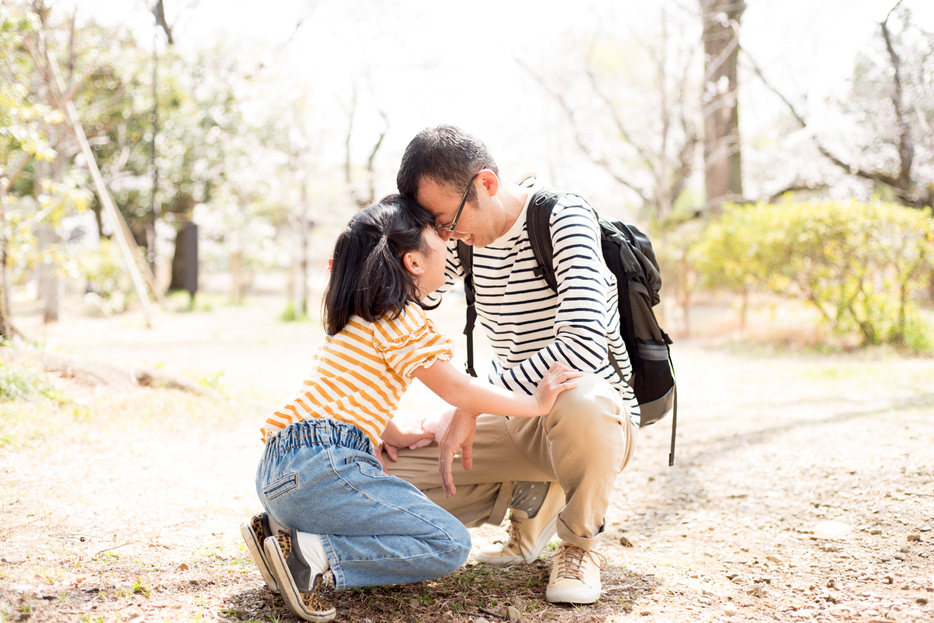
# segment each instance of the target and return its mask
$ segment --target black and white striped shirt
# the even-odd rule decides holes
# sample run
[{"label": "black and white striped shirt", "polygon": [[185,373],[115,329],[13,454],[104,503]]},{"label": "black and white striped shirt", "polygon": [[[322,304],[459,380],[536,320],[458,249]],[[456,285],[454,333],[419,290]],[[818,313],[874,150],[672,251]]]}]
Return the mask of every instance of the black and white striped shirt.
[{"label": "black and white striped shirt", "polygon": [[[558,290],[557,294],[533,271],[537,266],[529,240],[526,219],[529,200],[538,188],[532,188],[516,223],[501,237],[486,247],[473,249],[473,265],[478,321],[483,327],[495,354],[489,382],[502,387],[531,394],[552,363],[558,361],[580,371],[594,372],[612,384],[617,389],[635,424],[639,423],[639,406],[627,380],[631,380],[632,368],[625,345],[620,335],[616,279],[606,266],[601,253],[599,226],[589,205],[577,195],[566,194],[559,199],[551,214],[550,225]],[[446,269],[447,282],[439,292],[447,291],[463,273],[456,251],[456,241],[450,241]],[[609,362],[607,352],[608,346],[627,379],[621,379]]]}]

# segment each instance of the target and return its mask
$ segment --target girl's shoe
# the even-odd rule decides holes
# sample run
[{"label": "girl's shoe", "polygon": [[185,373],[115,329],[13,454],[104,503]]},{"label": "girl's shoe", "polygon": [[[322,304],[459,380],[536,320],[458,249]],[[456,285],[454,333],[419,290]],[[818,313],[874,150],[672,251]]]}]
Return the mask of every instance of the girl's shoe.
[{"label": "girl's shoe", "polygon": [[328,569],[322,573],[316,573],[312,579],[311,569],[299,550],[295,530],[281,531],[275,537],[269,536],[264,543],[266,557],[270,565],[270,570],[279,585],[282,597],[293,613],[305,620],[315,623],[323,623],[333,620],[336,615],[336,609],[322,598],[321,594],[326,586],[334,586],[333,573]]},{"label": "girl's shoe", "polygon": [[272,536],[267,513],[263,512],[253,516],[250,520],[241,523],[240,531],[245,543],[267,586],[272,593],[279,594],[280,590],[275,578],[270,571],[263,544],[266,538]]}]

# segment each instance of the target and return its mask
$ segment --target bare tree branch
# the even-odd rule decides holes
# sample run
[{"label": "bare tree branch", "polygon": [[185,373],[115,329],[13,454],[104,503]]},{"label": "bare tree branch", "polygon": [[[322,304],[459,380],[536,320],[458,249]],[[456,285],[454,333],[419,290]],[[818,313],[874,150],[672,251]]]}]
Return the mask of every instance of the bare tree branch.
[{"label": "bare tree branch", "polygon": [[[844,161],[831,152],[825,147],[817,136],[813,136],[813,140],[820,153],[838,167],[852,175],[882,184],[891,188],[894,193],[905,201],[913,204],[917,201],[899,186],[898,179],[886,173],[869,171]],[[781,99],[798,122],[802,128],[808,127],[808,122],[798,111],[794,105],[767,79],[759,66],[748,52],[744,56],[751,64],[754,71],[766,87]]]},{"label": "bare tree branch", "polygon": [[801,181],[796,181],[773,193],[768,199],[768,203],[774,203],[787,193],[801,191],[819,191],[826,190],[829,186],[826,184],[813,184]]},{"label": "bare tree branch", "polygon": [[[584,140],[572,109],[562,94],[556,92],[549,87],[542,78],[527,65],[519,59],[514,59],[516,63],[526,71],[542,88],[546,93],[556,100],[573,126],[575,142],[580,150],[595,164],[599,166],[618,182],[634,191],[646,204],[652,204],[652,200],[644,189],[619,175],[605,158],[594,154]],[[623,135],[628,141],[628,133]]]},{"label": "bare tree branch", "polygon": [[651,162],[651,155],[633,140],[631,135],[619,114],[611,99],[603,92],[598,83],[595,75],[590,67],[587,67],[587,74],[594,91],[605,107],[608,113],[621,137],[631,145],[644,160]]},{"label": "bare tree branch", "polygon": [[880,25],[891,63],[894,69],[894,88],[891,96],[899,128],[899,149],[900,169],[898,179],[899,187],[906,192],[911,188],[911,171],[914,155],[914,148],[910,128],[904,111],[902,82],[900,65],[901,61],[893,45],[887,23],[889,18],[903,0],[899,0]]},{"label": "bare tree branch", "polygon": [[29,161],[32,157],[32,155],[26,152],[20,162],[12,172],[9,178],[5,191],[10,192],[16,179],[17,179],[22,172]]},{"label": "bare tree branch", "polygon": [[152,9],[156,24],[156,25],[164,30],[169,46],[174,44],[172,29],[166,21],[163,3],[163,0],[157,0]]}]

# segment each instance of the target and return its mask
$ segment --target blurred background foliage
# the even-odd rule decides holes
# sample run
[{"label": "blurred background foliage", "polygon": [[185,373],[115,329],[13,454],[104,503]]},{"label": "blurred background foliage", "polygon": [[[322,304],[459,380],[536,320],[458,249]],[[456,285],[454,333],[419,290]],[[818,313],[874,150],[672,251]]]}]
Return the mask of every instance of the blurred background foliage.
[{"label": "blurred background foliage", "polygon": [[[801,300],[812,306],[835,335],[852,336],[861,344],[890,344],[915,352],[930,352],[934,228],[934,34],[914,16],[920,0],[892,0],[852,65],[847,93],[818,102],[743,44],[744,13],[756,0],[665,0],[645,11],[637,28],[614,3],[584,3],[593,20],[564,38],[528,47],[511,58],[519,94],[537,113],[538,132],[488,141],[496,154],[500,145],[527,142],[544,179],[587,196],[599,211],[648,227],[663,267],[667,317],[689,336],[691,309],[706,292],[736,294],[741,324],[757,295]],[[132,28],[103,24],[69,4],[40,0],[0,0],[0,336],[15,337],[15,310],[39,306],[46,321],[57,320],[61,296],[79,298],[97,313],[114,314],[140,303],[117,243],[122,227],[109,219],[65,107],[73,104],[97,165],[133,242],[142,250],[135,269],[152,272],[160,291],[183,289],[186,258],[177,252],[186,224],[197,223],[201,272],[224,277],[228,299],[237,302],[266,288],[283,297],[284,318],[304,318],[335,234],[355,210],[392,191],[397,158],[415,130],[450,119],[425,118],[414,131],[399,131],[398,99],[416,108],[417,83],[433,84],[443,71],[423,49],[421,64],[390,75],[374,53],[347,63],[352,70],[341,85],[302,78],[280,54],[292,41],[208,39],[180,50],[173,43],[173,26],[186,18],[187,4],[166,21],[161,0],[152,7],[155,41],[140,42]],[[291,37],[307,28],[385,34],[391,9],[321,0],[306,2]],[[774,112],[766,121],[740,123],[740,110],[761,111],[765,106]],[[327,65],[329,58],[301,58],[299,63]],[[263,275],[280,275],[275,286],[263,286]],[[502,107],[504,126],[519,111]]]}]

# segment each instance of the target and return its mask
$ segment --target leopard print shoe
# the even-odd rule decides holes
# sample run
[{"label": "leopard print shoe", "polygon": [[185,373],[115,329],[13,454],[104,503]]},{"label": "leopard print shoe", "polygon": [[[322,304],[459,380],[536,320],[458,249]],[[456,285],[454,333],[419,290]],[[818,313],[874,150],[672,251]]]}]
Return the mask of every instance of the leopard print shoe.
[{"label": "leopard print shoe", "polygon": [[278,585],[270,570],[264,548],[264,542],[267,537],[272,536],[267,513],[263,512],[253,516],[250,520],[243,522],[240,527],[240,531],[249,552],[260,571],[262,577],[270,591],[275,594],[279,594],[280,590]]},{"label": "leopard print shoe", "polygon": [[280,531],[276,536],[266,538],[264,546],[271,570],[280,588],[282,597],[292,612],[304,620],[316,623],[323,623],[333,620],[336,615],[336,608],[322,598],[321,594],[326,587],[334,585],[333,574],[330,570],[317,574],[311,579],[311,569],[298,550],[295,531]]}]

